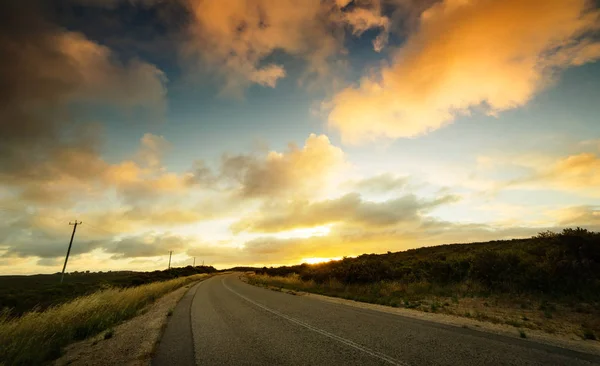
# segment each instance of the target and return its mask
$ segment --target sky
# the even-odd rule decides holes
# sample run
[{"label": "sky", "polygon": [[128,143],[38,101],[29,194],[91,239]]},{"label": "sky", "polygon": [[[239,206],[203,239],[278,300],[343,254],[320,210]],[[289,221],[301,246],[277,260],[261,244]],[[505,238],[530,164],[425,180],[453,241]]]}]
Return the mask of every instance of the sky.
[{"label": "sky", "polygon": [[220,268],[310,263],[366,253],[382,253],[433,245],[528,237],[540,232],[578,226],[600,231],[600,12],[597,2],[580,0],[33,0],[26,2],[7,1],[0,3],[0,228],[0,275],[61,272],[74,221],[79,221],[66,271],[151,270],[167,268],[170,250],[174,267],[203,263]]}]

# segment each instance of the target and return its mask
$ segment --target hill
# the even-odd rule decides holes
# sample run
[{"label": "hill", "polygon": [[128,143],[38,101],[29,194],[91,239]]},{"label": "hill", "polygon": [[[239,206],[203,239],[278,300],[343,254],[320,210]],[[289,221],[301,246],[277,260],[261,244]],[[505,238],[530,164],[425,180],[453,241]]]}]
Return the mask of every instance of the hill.
[{"label": "hill", "polygon": [[572,336],[574,334],[584,339],[597,339],[600,335],[600,234],[578,228],[564,230],[559,233],[545,232],[531,238],[466,244],[442,245],[384,254],[367,254],[357,257],[313,265],[306,264],[273,268],[263,268],[248,276],[249,283],[277,290],[289,289],[292,294],[298,291],[311,292],[359,301],[431,312],[437,312],[517,327],[521,337],[527,337],[524,328]]},{"label": "hill", "polygon": [[26,312],[34,309],[42,310],[109,287],[125,288],[197,274],[217,272],[213,266],[188,266],[179,268],[172,268],[168,270],[147,272],[121,271],[99,272],[74,272],[65,274],[64,283],[60,284],[60,273],[50,274],[28,275],[0,276],[0,311],[10,311],[10,316],[19,316]]},{"label": "hill", "polygon": [[462,283],[470,283],[482,291],[520,293],[537,293],[555,297],[574,296],[581,300],[600,300],[600,234],[578,228],[566,229],[560,233],[544,232],[532,238],[507,240],[465,244],[453,244],[428,247],[387,254],[367,254],[357,257],[313,265],[287,266],[257,270],[259,274],[283,276],[293,273],[298,274],[302,280],[310,280],[320,283],[335,280],[345,284],[363,284],[384,281],[399,281],[405,283],[427,283],[443,286]]}]

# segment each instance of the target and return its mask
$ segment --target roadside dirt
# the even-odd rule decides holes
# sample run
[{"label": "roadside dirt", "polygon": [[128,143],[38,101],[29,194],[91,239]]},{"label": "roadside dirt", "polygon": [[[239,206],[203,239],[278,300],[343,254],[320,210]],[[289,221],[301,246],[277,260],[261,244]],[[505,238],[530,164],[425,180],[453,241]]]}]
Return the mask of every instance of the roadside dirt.
[{"label": "roadside dirt", "polygon": [[66,349],[64,355],[53,363],[58,366],[69,365],[104,366],[113,365],[145,366],[150,365],[153,352],[158,342],[172,310],[183,296],[195,283],[191,283],[164,296],[151,305],[141,314],[113,328],[112,335],[110,330],[103,332],[96,336],[70,345]]},{"label": "roadside dirt", "polygon": [[[516,338],[522,338],[519,328],[505,324],[498,324],[454,315],[425,312],[412,309],[400,308],[361,302],[311,293],[270,286],[260,286],[275,291],[286,293],[290,295],[311,297],[324,301],[365,309],[369,309],[438,323],[483,331]],[[527,340],[582,352],[598,355],[600,355],[600,341],[584,340],[573,335],[551,334],[539,330],[525,329]],[[248,283],[246,277],[241,275],[241,280]]]}]

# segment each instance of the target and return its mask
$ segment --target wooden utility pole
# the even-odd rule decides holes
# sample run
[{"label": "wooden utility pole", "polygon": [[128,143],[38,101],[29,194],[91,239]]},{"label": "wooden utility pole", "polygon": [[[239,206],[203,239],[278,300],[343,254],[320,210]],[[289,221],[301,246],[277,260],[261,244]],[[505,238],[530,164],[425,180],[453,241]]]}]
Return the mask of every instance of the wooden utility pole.
[{"label": "wooden utility pole", "polygon": [[193,267],[195,267],[195,257],[193,257]]},{"label": "wooden utility pole", "polygon": [[73,225],[74,226],[68,249],[62,271],[60,284],[61,283],[62,284],[64,279],[64,275],[67,264],[71,249],[73,241],[77,226],[83,223],[80,221],[75,220],[74,222],[69,222],[69,225]]},{"label": "wooden utility pole", "polygon": [[171,261],[172,251],[170,251],[169,254],[169,260],[168,269],[170,269]]}]

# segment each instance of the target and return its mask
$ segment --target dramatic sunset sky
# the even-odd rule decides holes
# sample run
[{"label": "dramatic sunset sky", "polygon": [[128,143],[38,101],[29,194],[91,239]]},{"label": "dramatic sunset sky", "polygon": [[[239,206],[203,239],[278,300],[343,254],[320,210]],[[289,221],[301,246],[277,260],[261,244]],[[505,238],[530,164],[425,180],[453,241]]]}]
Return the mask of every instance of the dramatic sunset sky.
[{"label": "dramatic sunset sky", "polygon": [[0,274],[60,272],[72,228],[68,221],[80,220],[67,270],[150,270],[166,268],[170,249],[175,267],[203,262],[222,269],[236,265],[280,265],[443,244],[530,236],[542,230],[579,226],[600,231],[600,14],[597,3],[583,0],[256,0],[31,0],[0,3]]}]

